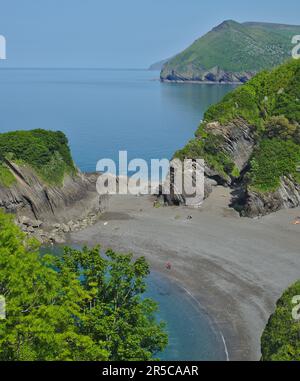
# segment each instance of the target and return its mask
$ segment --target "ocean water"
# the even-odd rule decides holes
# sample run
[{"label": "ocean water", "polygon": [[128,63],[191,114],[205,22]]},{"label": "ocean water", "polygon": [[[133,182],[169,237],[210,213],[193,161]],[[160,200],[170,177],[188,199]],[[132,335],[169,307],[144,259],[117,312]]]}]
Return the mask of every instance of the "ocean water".
[{"label": "ocean water", "polygon": [[166,351],[157,355],[161,360],[170,361],[222,361],[226,360],[225,349],[220,332],[212,325],[210,319],[205,312],[179,285],[155,272],[152,272],[148,279],[148,289],[146,295],[158,302],[159,309],[157,317],[167,323],[166,329],[168,334],[169,342]]},{"label": "ocean water", "polygon": [[[212,104],[218,102],[233,86],[227,85],[163,84],[158,81],[159,73],[139,70],[32,70],[0,70],[0,132],[39,128],[64,131],[68,137],[73,157],[78,167],[84,171],[94,171],[98,160],[109,157],[118,163],[118,151],[127,150],[129,159],[138,158],[146,159],[149,164],[151,159],[171,158],[175,151],[183,147],[188,140],[192,138],[205,110]],[[180,287],[157,273],[153,273],[148,280],[148,296],[153,297],[159,304],[158,318],[166,321],[169,335],[169,346],[160,356],[163,360],[224,360],[224,350],[220,335],[214,331],[206,315]]]},{"label": "ocean water", "polygon": [[128,150],[128,160],[135,158],[145,159],[149,163],[151,159],[171,158],[175,151],[183,147],[188,140],[192,138],[205,110],[212,104],[220,100],[234,86],[226,85],[167,84],[158,82],[159,73],[139,70],[104,70],[42,69],[1,69],[0,74],[0,132],[22,129],[32,129],[39,128],[64,131],[68,137],[74,160],[82,171],[95,171],[98,159],[109,158],[118,163],[118,154],[120,150]]},{"label": "ocean water", "polygon": [[[169,342],[167,348],[162,352],[155,356],[164,361],[222,361],[226,360],[225,350],[220,331],[211,323],[211,319],[192,297],[178,284],[157,272],[152,271],[146,280],[147,286],[147,290],[143,297],[150,297],[158,303],[158,310],[156,314],[157,320],[166,322],[166,330]],[[41,248],[41,255],[49,254],[60,256],[63,250],[62,246],[48,246]],[[81,248],[76,245],[75,248]]]}]

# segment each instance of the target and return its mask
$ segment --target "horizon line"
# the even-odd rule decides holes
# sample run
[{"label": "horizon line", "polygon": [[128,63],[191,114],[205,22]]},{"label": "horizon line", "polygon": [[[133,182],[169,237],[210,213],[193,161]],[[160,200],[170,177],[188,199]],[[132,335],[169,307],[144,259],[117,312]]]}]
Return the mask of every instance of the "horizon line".
[{"label": "horizon line", "polygon": [[128,71],[148,71],[149,69],[150,68],[146,68],[122,67],[71,67],[64,66],[60,67],[52,67],[42,66],[38,67],[32,66],[25,66],[1,67],[1,64],[0,66],[0,70],[19,70],[17,69],[26,70],[114,70],[119,71],[117,70]]}]

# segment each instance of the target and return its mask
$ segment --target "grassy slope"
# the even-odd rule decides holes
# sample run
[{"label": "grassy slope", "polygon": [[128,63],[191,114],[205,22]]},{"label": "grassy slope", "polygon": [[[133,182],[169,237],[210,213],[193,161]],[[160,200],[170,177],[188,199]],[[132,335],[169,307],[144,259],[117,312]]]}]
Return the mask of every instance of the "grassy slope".
[{"label": "grassy slope", "polygon": [[295,170],[300,161],[300,60],[293,60],[268,72],[266,71],[260,73],[246,84],[227,94],[221,102],[210,107],[205,114],[204,121],[196,132],[196,138],[192,140],[181,150],[174,155],[180,158],[188,157],[193,158],[203,158],[225,178],[237,176],[237,172],[231,157],[222,149],[223,141],[222,136],[215,136],[206,131],[206,123],[216,121],[225,124],[238,118],[243,118],[254,128],[257,145],[251,161],[251,169],[247,176],[249,183],[254,189],[262,192],[275,190],[279,186],[280,176],[287,174],[292,174],[296,180],[300,182],[299,173]]},{"label": "grassy slope", "polygon": [[299,337],[300,325],[300,321],[293,320],[292,312],[296,305],[292,303],[293,299],[296,295],[300,295],[300,281],[298,281],[287,290],[284,293],[277,303],[275,312],[270,318],[262,336],[261,344],[262,354],[262,359],[265,361],[300,361],[300,341]]},{"label": "grassy slope", "polygon": [[65,173],[71,173],[76,171],[70,152],[66,136],[61,132],[47,131],[39,129],[30,131],[17,131],[0,134],[0,184],[4,186],[11,186],[14,182],[14,178],[6,165],[5,158],[22,165],[28,165],[33,168],[40,178],[48,184],[57,185],[62,184]]},{"label": "grassy slope", "polygon": [[291,56],[291,51],[293,47],[291,43],[292,36],[300,34],[300,26],[288,26],[276,24],[252,23],[241,24],[230,20],[223,23],[196,41],[189,47],[181,53],[177,55],[166,64],[165,70],[174,70],[179,73],[188,72],[194,68],[210,69],[217,66],[226,71],[239,72],[257,72],[278,65]]}]

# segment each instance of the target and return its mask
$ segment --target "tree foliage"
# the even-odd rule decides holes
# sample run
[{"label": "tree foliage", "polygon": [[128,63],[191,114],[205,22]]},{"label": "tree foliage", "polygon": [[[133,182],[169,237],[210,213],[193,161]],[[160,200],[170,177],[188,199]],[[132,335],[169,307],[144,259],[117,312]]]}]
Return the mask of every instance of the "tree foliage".
[{"label": "tree foliage", "polygon": [[149,267],[144,258],[133,260],[131,255],[122,255],[109,250],[105,256],[100,255],[99,247],[77,250],[67,247],[61,256],[40,255],[37,242],[26,237],[13,222],[11,217],[0,212],[0,294],[6,298],[6,319],[0,321],[0,360],[64,360],[148,360],[165,348],[167,341],[163,323],[158,323],[154,317],[158,307],[153,301],[142,296],[146,289],[145,278],[149,273]]},{"label": "tree foliage", "polygon": [[298,281],[287,290],[284,293],[277,303],[275,312],[271,316],[263,333],[261,340],[262,361],[300,361],[300,320],[295,320],[292,312],[294,308],[298,309],[293,302],[293,297],[300,295],[300,281]]},{"label": "tree foliage", "polygon": [[75,172],[75,168],[68,145],[68,141],[65,135],[59,131],[48,131],[39,129],[28,131],[17,131],[0,134],[0,175],[4,172],[5,160],[8,159],[24,164],[30,165],[46,182],[51,183],[58,184],[62,182],[65,173]]}]

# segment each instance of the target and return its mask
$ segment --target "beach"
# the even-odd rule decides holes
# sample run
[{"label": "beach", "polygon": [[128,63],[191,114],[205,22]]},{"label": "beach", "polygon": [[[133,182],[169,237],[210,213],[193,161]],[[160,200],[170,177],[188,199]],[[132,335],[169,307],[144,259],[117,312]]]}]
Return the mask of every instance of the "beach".
[{"label": "beach", "polygon": [[[198,210],[184,207],[154,207],[154,197],[125,195],[111,196],[107,211],[98,223],[82,231],[70,234],[71,243],[92,245],[101,244],[103,249],[110,248],[123,252],[132,252],[135,257],[145,256],[153,269],[176,281],[192,298],[204,308],[224,339],[224,350],[229,360],[260,360],[260,337],[270,315],[274,311],[276,302],[286,288],[300,277],[299,237],[300,225],[294,225],[293,221],[300,215],[300,209],[283,210],[259,219],[241,218],[236,211],[228,207],[231,197],[229,188],[216,187],[211,195]],[[171,268],[166,268],[169,261]]]}]

